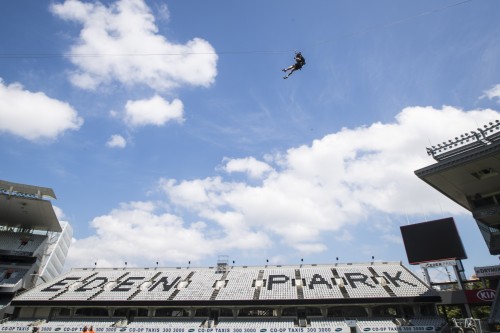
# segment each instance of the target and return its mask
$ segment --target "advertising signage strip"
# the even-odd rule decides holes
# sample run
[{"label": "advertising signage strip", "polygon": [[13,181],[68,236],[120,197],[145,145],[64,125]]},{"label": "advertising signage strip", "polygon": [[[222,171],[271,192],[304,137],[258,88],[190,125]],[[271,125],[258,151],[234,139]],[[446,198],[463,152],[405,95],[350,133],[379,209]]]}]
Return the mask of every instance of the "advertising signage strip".
[{"label": "advertising signage strip", "polygon": [[492,289],[476,289],[474,290],[465,290],[465,294],[468,302],[470,304],[483,304],[485,305],[492,304],[496,296],[496,291]]},{"label": "advertising signage strip", "polygon": [[478,267],[474,267],[475,272],[477,277],[480,278],[487,277],[500,276],[500,265],[495,265],[497,266],[490,266]]},{"label": "advertising signage strip", "polygon": [[430,262],[422,263],[419,265],[423,268],[446,267],[444,266],[455,266],[456,264],[456,260],[442,260],[444,261]]},{"label": "advertising signage strip", "polygon": [[[124,327],[94,327],[95,333],[104,332],[119,332],[142,333],[154,332],[163,333],[174,333],[172,332],[186,333],[283,333],[350,333],[350,328],[345,326],[341,327],[278,327],[280,328],[261,326],[263,327],[253,328],[244,327],[238,328],[187,328],[186,327],[178,328],[161,326],[149,325],[148,326]],[[382,326],[365,327],[360,331],[364,332],[375,333],[384,332],[412,332],[417,333],[436,332],[435,326],[404,326],[400,327],[390,326]],[[79,325],[53,326],[55,325],[46,324],[39,327],[41,332],[49,333],[66,332],[74,332],[78,333],[82,332],[83,326]],[[25,326],[0,326],[0,332],[7,332],[11,333],[22,332],[31,332],[31,327]]]}]

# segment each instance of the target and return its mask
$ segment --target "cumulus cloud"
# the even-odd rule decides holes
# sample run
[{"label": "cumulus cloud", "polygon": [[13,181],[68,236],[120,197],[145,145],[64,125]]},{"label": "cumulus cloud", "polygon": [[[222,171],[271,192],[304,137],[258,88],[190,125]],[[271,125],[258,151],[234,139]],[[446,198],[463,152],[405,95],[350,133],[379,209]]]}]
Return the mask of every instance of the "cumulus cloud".
[{"label": "cumulus cloud", "polygon": [[[370,253],[369,249],[396,244],[400,245],[399,237],[393,230],[398,228],[398,220],[404,223],[409,218],[435,214],[449,214],[453,216],[469,213],[440,194],[415,176],[414,171],[435,162],[426,153],[425,147],[470,131],[476,124],[485,124],[499,117],[499,113],[492,110],[466,111],[446,106],[440,109],[429,107],[409,107],[402,110],[391,123],[375,123],[365,127],[347,128],[315,140],[311,144],[291,148],[287,151],[261,161],[254,157],[231,159],[225,157],[223,171],[253,173],[260,177],[237,181],[225,173],[221,175],[189,180],[161,179],[159,185],[166,197],[163,203],[143,205],[141,209],[129,204],[93,220],[92,225],[96,230],[96,236],[82,240],[82,248],[94,250],[112,247],[110,258],[117,261],[123,250],[129,257],[153,259],[153,253],[167,253],[168,258],[175,261],[173,253],[184,260],[191,258],[199,259],[223,252],[236,250],[255,251],[273,247],[272,255],[282,258],[291,247],[301,254],[325,252],[336,242],[354,242],[360,237],[359,230],[370,230],[370,240],[364,240],[361,250]],[[131,242],[146,250],[139,253],[128,248]],[[86,258],[84,249],[78,249],[74,257]],[[158,213],[158,206],[167,209],[169,213]],[[374,216],[385,217],[374,221]],[[284,245],[278,249],[276,244]]]},{"label": "cumulus cloud", "polygon": [[485,91],[483,96],[481,97],[486,97],[489,99],[500,99],[500,84],[498,84],[496,85],[490,89]]},{"label": "cumulus cloud", "polygon": [[47,139],[54,139],[68,130],[78,130],[83,123],[83,119],[79,117],[76,110],[70,104],[49,97],[41,92],[32,92],[24,89],[22,85],[18,83],[7,85],[6,86],[0,78],[0,132],[5,132],[33,141]]},{"label": "cumulus cloud", "polygon": [[230,173],[239,172],[247,174],[251,178],[261,178],[265,174],[273,170],[267,163],[258,160],[253,157],[246,157],[248,158],[234,159],[225,159],[227,162],[223,168],[226,172]]},{"label": "cumulus cloud", "polygon": [[127,124],[132,127],[136,127],[150,125],[161,126],[170,121],[183,122],[183,102],[175,98],[171,103],[167,101],[160,96],[156,95],[150,99],[148,99],[133,101],[127,101],[125,108],[125,112],[124,119]]},{"label": "cumulus cloud", "polygon": [[[485,123],[498,117],[498,113],[492,110],[466,112],[452,107],[437,109],[430,107],[410,107],[403,110],[392,123],[376,123],[369,126],[351,129],[346,128],[317,140],[308,145],[292,148],[274,158],[274,165],[262,169],[276,171],[266,174],[258,185],[241,182],[234,182],[218,177],[180,181],[169,179],[161,181],[170,203],[200,217],[227,228],[227,221],[220,220],[220,212],[229,212],[240,217],[242,224],[270,234],[301,251],[318,251],[324,249],[319,242],[325,233],[331,233],[340,239],[350,239],[353,235],[345,231],[349,225],[362,223],[375,214],[415,215],[422,214],[438,214],[444,211],[454,215],[466,213],[463,209],[440,194],[415,176],[414,171],[433,162],[424,149],[430,141],[436,143],[468,131],[476,123]],[[251,171],[250,165],[269,165],[252,158],[244,159],[226,160],[225,171]]]},{"label": "cumulus cloud", "polygon": [[58,220],[61,221],[66,220],[67,218],[67,217],[61,208],[57,206],[53,205],[52,207],[53,207],[55,213]]},{"label": "cumulus cloud", "polygon": [[[230,248],[261,247],[266,245],[261,243],[250,245],[256,238],[259,243],[262,237],[255,236],[250,232],[239,231],[238,235],[228,235],[213,233],[207,230],[205,223],[198,221],[186,223],[179,217],[163,211],[159,204],[152,202],[132,202],[123,204],[118,208],[106,215],[95,217],[90,224],[97,231],[95,235],[82,239],[75,239],[68,254],[67,267],[88,266],[98,259],[99,266],[116,266],[122,264],[126,261],[133,266],[153,266],[158,259],[179,263],[186,263],[190,261],[197,261],[218,251]],[[240,236],[246,239],[240,240]]]},{"label": "cumulus cloud", "polygon": [[158,15],[161,21],[168,22],[170,19],[170,12],[167,5],[164,3],[157,5],[157,9]]},{"label": "cumulus cloud", "polygon": [[125,148],[127,143],[125,138],[123,136],[119,135],[112,135],[108,141],[107,140],[106,146],[110,148]]},{"label": "cumulus cloud", "polygon": [[[208,86],[214,82],[217,73],[216,66],[218,57],[213,47],[206,41],[200,38],[194,38],[183,44],[172,43],[158,31],[153,14],[143,0],[119,0],[107,7],[100,2],[88,3],[76,0],[68,0],[62,3],[53,4],[50,8],[55,15],[66,20],[76,22],[82,25],[79,37],[75,44],[71,47],[69,59],[78,68],[70,75],[71,82],[80,88],[92,90],[103,84],[116,80],[126,85],[142,84],[157,90],[166,90],[183,85]],[[168,8],[162,5],[159,15],[168,16]]]}]

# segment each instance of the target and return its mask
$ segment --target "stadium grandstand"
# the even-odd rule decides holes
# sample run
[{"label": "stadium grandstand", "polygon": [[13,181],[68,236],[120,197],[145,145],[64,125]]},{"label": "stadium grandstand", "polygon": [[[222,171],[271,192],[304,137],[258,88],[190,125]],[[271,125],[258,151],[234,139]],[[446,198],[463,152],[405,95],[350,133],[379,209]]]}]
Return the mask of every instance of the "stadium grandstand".
[{"label": "stadium grandstand", "polygon": [[399,262],[339,263],[328,265],[270,266],[231,266],[220,260],[215,267],[195,268],[186,267],[164,268],[85,268],[73,269],[54,280],[36,286],[18,295],[12,302],[16,310],[15,320],[0,324],[0,330],[4,327],[11,332],[22,332],[34,327],[43,332],[81,331],[84,325],[93,325],[96,332],[222,332],[231,333],[276,332],[383,332],[396,331],[419,332],[445,332],[448,327],[447,322],[436,314],[436,303],[440,301],[439,294]]},{"label": "stadium grandstand", "polygon": [[[427,148],[427,153],[435,159],[436,163],[415,171],[416,176],[456,203],[470,211],[487,246],[491,255],[500,255],[500,120],[496,120],[488,123],[488,124],[444,142]],[[475,291],[480,295],[487,295],[489,299],[494,298],[490,309],[489,326],[491,331],[500,332],[500,265],[482,267],[475,267],[476,275],[489,288]]]},{"label": "stadium grandstand", "polygon": [[61,274],[72,236],[72,229],[68,223],[60,224],[56,216],[49,198],[55,199],[55,195],[52,189],[15,183],[0,180],[0,317],[12,315],[14,309],[10,304],[14,295],[45,281],[50,281]]}]

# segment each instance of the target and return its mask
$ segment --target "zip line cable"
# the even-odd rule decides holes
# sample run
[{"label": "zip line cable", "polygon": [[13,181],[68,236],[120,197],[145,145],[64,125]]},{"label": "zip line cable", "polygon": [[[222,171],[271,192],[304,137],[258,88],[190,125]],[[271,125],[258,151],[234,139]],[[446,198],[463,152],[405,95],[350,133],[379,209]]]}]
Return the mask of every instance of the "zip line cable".
[{"label": "zip line cable", "polygon": [[[293,52],[295,49],[284,49],[280,50],[262,50],[240,51],[201,52],[183,52],[147,53],[115,53],[111,54],[101,53],[89,53],[87,54],[83,53],[79,54],[67,53],[0,53],[0,59],[28,59],[63,58],[91,58],[114,57],[145,57],[168,56],[204,55],[234,55],[257,54],[277,54]],[[446,10],[450,8],[462,5],[474,0],[464,0],[442,7],[436,8],[397,20],[381,25],[366,28],[355,33],[344,35],[344,37],[348,37],[359,36],[375,30],[380,30],[412,20],[416,18],[429,15]],[[315,46],[330,43],[334,40],[332,39],[309,44]]]},{"label": "zip line cable", "polygon": [[211,52],[192,52],[172,53],[168,52],[162,53],[87,53],[80,53],[76,54],[72,53],[61,53],[63,54],[55,53],[13,53],[9,54],[5,53],[0,53],[0,59],[20,59],[43,58],[90,58],[113,57],[143,57],[166,56],[174,56],[197,55],[205,55],[238,54],[251,54],[255,53],[264,54],[269,54],[289,52],[291,50],[261,51],[256,50],[252,51],[233,51]]}]

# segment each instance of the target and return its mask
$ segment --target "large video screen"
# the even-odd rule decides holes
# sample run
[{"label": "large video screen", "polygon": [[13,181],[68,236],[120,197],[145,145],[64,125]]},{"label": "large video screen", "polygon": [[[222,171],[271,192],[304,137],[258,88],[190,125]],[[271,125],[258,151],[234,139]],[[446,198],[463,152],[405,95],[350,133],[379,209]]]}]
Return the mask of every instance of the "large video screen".
[{"label": "large video screen", "polygon": [[452,217],[415,224],[400,227],[403,240],[409,263],[413,265],[425,262],[453,259],[466,259],[467,256],[453,218]]}]

